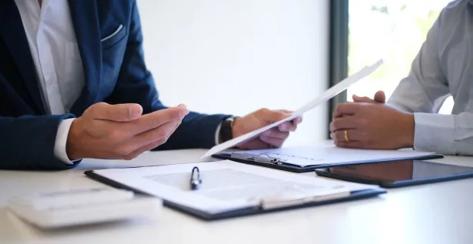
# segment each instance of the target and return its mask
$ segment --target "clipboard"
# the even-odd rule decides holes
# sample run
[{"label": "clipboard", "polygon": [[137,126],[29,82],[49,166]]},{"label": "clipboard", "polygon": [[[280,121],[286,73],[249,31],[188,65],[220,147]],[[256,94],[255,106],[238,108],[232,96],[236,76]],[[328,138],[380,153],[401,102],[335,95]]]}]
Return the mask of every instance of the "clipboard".
[{"label": "clipboard", "polygon": [[411,150],[384,150],[354,149],[340,148],[328,143],[316,145],[284,148],[255,150],[232,150],[226,151],[212,155],[214,158],[226,160],[230,160],[242,163],[266,167],[299,173],[314,171],[316,169],[338,166],[375,163],[397,160],[421,160],[442,158],[443,155],[431,152],[423,152]]},{"label": "clipboard", "polygon": [[[378,187],[372,187],[361,188],[357,190],[351,191],[347,194],[337,193],[325,198],[323,197],[316,200],[312,201],[306,199],[301,201],[277,201],[271,202],[264,207],[262,204],[245,207],[237,208],[226,211],[213,212],[200,209],[173,200],[165,197],[162,197],[164,205],[180,212],[182,212],[207,221],[226,219],[235,217],[269,213],[293,209],[310,207],[336,203],[372,197],[385,193],[386,191]],[[154,195],[147,191],[121,180],[117,180],[112,177],[108,177],[100,172],[104,170],[90,170],[85,172],[86,176],[98,181],[118,188],[122,188],[135,191],[135,192],[147,195]],[[275,171],[275,170],[240,164],[241,166],[259,168],[263,170]],[[309,178],[308,176],[296,175],[298,177]],[[292,174],[287,172],[277,171],[281,173]],[[342,184],[354,184],[344,182]],[[143,168],[151,168],[149,167],[140,167]],[[127,170],[125,169],[116,169],[119,170]],[[239,164],[237,163],[231,162],[234,164]]]}]

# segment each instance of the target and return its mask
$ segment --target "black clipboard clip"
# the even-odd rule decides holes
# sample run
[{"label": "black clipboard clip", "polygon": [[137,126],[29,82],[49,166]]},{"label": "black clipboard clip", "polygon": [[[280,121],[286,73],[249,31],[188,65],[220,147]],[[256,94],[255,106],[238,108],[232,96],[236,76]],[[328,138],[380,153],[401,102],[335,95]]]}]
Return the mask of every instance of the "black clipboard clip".
[{"label": "black clipboard clip", "polygon": [[233,152],[225,152],[217,154],[212,155],[213,157],[221,159],[226,159],[248,164],[261,166],[278,169],[281,169],[294,172],[306,172],[313,171],[313,168],[307,168],[304,166],[299,165],[286,162],[285,159],[278,157],[270,155],[264,154],[254,155],[256,154],[249,154],[238,151]]},{"label": "black clipboard clip", "polygon": [[242,153],[229,153],[230,158],[232,159],[239,160],[243,160],[247,161],[260,163],[264,164],[279,165],[287,165],[296,166],[293,164],[289,164],[282,159],[277,157],[272,156],[265,154],[253,155]]}]

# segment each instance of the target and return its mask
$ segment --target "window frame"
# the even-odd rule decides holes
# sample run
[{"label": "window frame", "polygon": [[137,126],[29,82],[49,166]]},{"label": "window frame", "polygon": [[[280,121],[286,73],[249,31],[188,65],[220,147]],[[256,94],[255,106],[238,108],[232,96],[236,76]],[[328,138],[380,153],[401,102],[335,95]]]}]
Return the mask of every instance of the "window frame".
[{"label": "window frame", "polygon": [[[349,30],[348,26],[349,16],[349,0],[330,0],[329,39],[329,74],[328,87],[331,87],[348,76],[348,46]],[[345,91],[335,97],[329,102],[328,117],[328,124],[330,124],[334,110],[337,104],[342,103],[347,101],[347,93]],[[330,138],[330,132],[328,132],[328,138]]]}]

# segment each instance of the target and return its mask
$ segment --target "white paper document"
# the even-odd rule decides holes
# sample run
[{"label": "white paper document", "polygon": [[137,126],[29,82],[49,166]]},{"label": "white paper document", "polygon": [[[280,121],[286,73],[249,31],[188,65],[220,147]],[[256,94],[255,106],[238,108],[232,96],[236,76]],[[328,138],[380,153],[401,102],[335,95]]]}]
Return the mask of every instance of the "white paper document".
[{"label": "white paper document", "polygon": [[272,149],[248,150],[236,150],[227,152],[232,157],[230,158],[258,162],[258,163],[281,164],[287,164],[302,167],[315,166],[342,165],[349,164],[370,163],[384,161],[409,159],[420,158],[436,155],[436,153],[430,152],[415,151],[410,149],[406,150],[385,150],[363,149],[353,149],[336,147],[333,143],[327,142],[316,145],[292,147],[287,147]]},{"label": "white paper document", "polygon": [[302,115],[306,112],[310,110],[327,101],[345,90],[351,85],[374,72],[383,62],[380,60],[372,65],[364,67],[364,68],[333,86],[327,90],[319,96],[303,106],[296,110],[291,116],[245,134],[215,146],[208,151],[202,156],[201,161],[210,158],[214,154],[215,154],[244,142],[252,139],[264,132],[281,124],[285,122],[290,121]]},{"label": "white paper document", "polygon": [[[158,197],[178,205],[212,214],[253,207],[267,209],[338,198],[349,195],[353,191],[371,189],[379,189],[378,187],[326,179],[320,177],[297,174],[261,167],[247,165],[227,160],[216,162],[133,168],[123,169],[112,169],[94,170],[94,173],[111,180],[135,189]],[[191,171],[194,166],[199,167],[202,181],[199,190],[192,190],[190,186]]]}]

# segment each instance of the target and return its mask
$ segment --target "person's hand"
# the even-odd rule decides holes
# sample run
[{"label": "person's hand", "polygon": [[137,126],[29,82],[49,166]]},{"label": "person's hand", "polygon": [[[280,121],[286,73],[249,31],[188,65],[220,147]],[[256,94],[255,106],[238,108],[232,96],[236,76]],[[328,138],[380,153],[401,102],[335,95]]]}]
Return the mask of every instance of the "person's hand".
[{"label": "person's hand", "polygon": [[154,148],[165,143],[170,136],[177,128],[188,111],[184,105],[160,110],[142,116],[142,107],[138,104],[122,104],[112,105],[102,102],[91,106],[78,118],[74,120],[70,128],[67,141],[66,150],[69,158],[73,160],[83,158],[124,159],[131,159],[137,156],[143,152]]},{"label": "person's hand", "polygon": [[404,113],[379,103],[368,103],[356,102],[338,105],[334,114],[333,120],[330,126],[331,136],[337,146],[341,147],[354,148],[389,149],[394,149],[406,147],[410,147],[413,145],[414,131],[414,116],[408,113]]},{"label": "person's hand", "polygon": [[355,95],[352,96],[353,101],[356,102],[373,103],[384,104],[386,99],[385,93],[381,90],[376,92],[373,99],[370,98],[365,96],[363,97],[362,97]]},{"label": "person's hand", "polygon": [[[290,116],[292,112],[285,110],[278,110],[260,109],[245,116],[241,117],[235,119],[232,129],[233,137],[237,137],[246,133],[262,127]],[[280,147],[288,137],[290,132],[296,130],[298,124],[303,120],[300,116],[291,121],[286,122],[261,134],[257,137],[251,140],[238,145],[237,148],[244,149],[252,149],[265,148]]]}]

